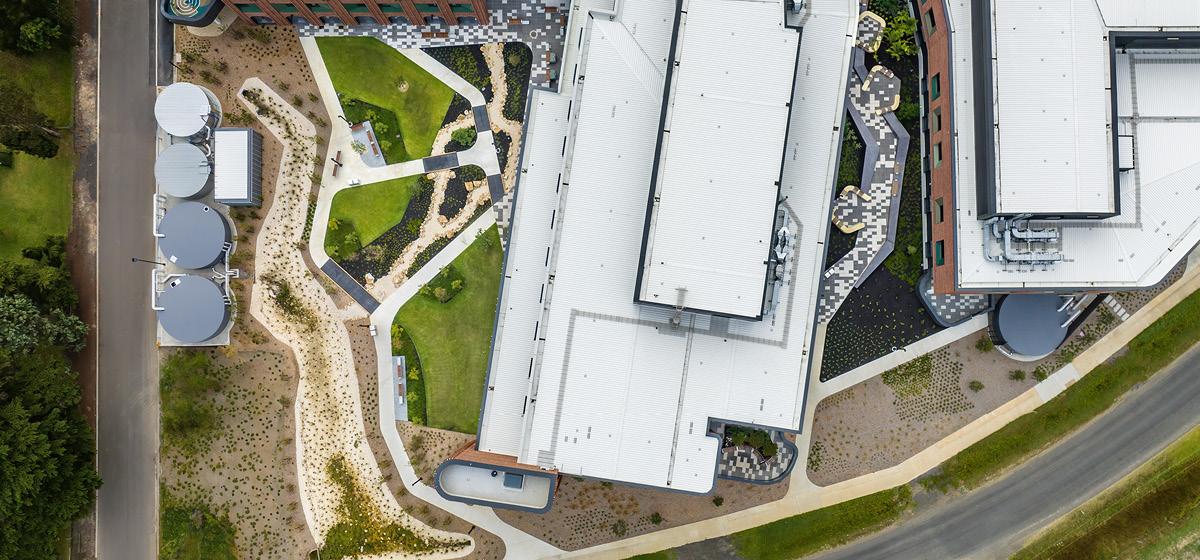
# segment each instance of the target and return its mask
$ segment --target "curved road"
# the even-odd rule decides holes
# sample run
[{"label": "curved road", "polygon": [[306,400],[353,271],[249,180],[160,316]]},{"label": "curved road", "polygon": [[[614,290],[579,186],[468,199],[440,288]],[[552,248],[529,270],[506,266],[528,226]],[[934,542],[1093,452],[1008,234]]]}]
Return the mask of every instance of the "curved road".
[{"label": "curved road", "polygon": [[1123,401],[1078,432],[989,485],[937,505],[896,526],[819,557],[823,559],[885,559],[1002,558],[1013,554],[1030,535],[1123,477],[1200,422],[1200,346],[1194,348],[1142,386],[1129,393]]}]

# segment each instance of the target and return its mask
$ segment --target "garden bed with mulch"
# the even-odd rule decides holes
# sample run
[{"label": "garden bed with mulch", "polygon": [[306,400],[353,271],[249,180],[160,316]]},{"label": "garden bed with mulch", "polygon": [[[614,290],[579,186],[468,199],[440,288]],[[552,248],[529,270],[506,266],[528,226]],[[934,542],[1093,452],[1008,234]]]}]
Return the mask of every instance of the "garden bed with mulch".
[{"label": "garden bed with mulch", "polygon": [[491,74],[481,50],[481,45],[467,45],[423,48],[422,50],[481,91],[484,96],[485,102],[491,102],[493,94],[490,80]]},{"label": "garden bed with mulch", "polygon": [[421,226],[432,202],[433,182],[426,177],[420,177],[418,181],[418,192],[413,196],[405,210],[403,218],[393,227],[349,257],[338,262],[351,276],[361,281],[368,273],[377,278],[382,278],[388,274],[392,265],[400,256],[408,245],[418,238]]}]

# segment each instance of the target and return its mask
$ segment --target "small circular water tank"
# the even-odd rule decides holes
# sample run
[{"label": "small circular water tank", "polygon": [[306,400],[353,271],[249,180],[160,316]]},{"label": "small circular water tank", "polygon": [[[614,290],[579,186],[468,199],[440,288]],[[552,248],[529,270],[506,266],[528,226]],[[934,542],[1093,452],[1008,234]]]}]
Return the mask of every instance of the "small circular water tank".
[{"label": "small circular water tank", "polygon": [[192,199],[204,196],[212,189],[212,165],[207,156],[199,147],[188,143],[177,143],[168,147],[159,154],[155,163],[155,178],[163,193],[177,198]]},{"label": "small circular water tank", "polygon": [[191,83],[179,82],[166,87],[157,97],[154,110],[156,119],[160,127],[169,134],[179,137],[190,137],[201,132],[207,127],[215,127],[219,124],[220,106],[216,98],[204,88]]},{"label": "small circular water tank", "polygon": [[192,275],[188,275],[169,280],[165,289],[158,297],[158,306],[162,309],[157,312],[159,323],[170,336],[181,342],[195,344],[210,340],[222,332],[227,325],[229,318],[229,312],[224,300],[224,294],[216,283],[204,277]]},{"label": "small circular water tank", "polygon": [[231,233],[224,218],[216,210],[198,202],[183,202],[169,209],[158,225],[160,251],[169,261],[177,266],[188,269],[200,269],[209,267],[217,263],[230,239]]},{"label": "small circular water tank", "polygon": [[1068,333],[1068,326],[1063,326],[1069,317],[1068,311],[1057,311],[1064,301],[1061,297],[1050,294],[1011,294],[1003,298],[998,305],[996,313],[997,328],[1007,347],[1014,353],[1029,357],[1039,357],[1051,353],[1062,344]]}]

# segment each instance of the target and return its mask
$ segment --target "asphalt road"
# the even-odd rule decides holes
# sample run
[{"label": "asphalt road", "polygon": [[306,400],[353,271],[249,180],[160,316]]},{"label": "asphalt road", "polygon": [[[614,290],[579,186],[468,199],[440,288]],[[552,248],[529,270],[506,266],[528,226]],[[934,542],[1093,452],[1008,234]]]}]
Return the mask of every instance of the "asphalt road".
[{"label": "asphalt road", "polygon": [[889,559],[1006,558],[1020,548],[1022,542],[1038,530],[1120,479],[1200,422],[1200,345],[1144,385],[1130,393],[1124,401],[1066,440],[992,484],[932,508],[910,520],[858,542],[825,555],[821,559]]},{"label": "asphalt road", "polygon": [[150,300],[149,265],[130,263],[131,256],[153,259],[151,213],[153,192],[155,64],[156,22],[155,2],[141,0],[99,0],[99,130],[97,180],[99,214],[97,250],[98,298],[98,355],[97,422],[98,469],[103,481],[97,499],[97,552],[99,560],[139,560],[157,557],[157,520],[158,374]]}]

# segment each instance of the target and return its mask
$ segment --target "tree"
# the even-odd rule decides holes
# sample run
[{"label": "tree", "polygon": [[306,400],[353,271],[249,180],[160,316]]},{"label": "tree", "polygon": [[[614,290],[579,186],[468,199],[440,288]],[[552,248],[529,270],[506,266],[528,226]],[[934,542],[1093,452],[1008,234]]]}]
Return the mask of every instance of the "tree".
[{"label": "tree", "polygon": [[11,149],[21,151],[38,157],[51,158],[57,154],[59,133],[52,128],[52,123],[48,117],[36,109],[31,95],[20,87],[8,82],[0,82],[0,143]]},{"label": "tree", "polygon": [[886,52],[894,58],[898,59],[917,54],[917,48],[915,43],[916,23],[915,19],[906,12],[899,12],[887,22],[884,32],[885,39],[888,44]]},{"label": "tree", "polygon": [[[26,26],[39,20],[45,20],[47,24],[36,24],[30,28],[30,33],[46,40],[51,48],[67,45],[67,39],[72,36],[73,18],[73,3],[59,0],[4,0],[3,8],[0,12],[0,50],[24,49],[22,43],[26,34]],[[49,34],[50,29],[58,30],[56,34]],[[40,29],[41,25],[45,25],[45,29]]]},{"label": "tree", "polygon": [[18,45],[20,49],[30,53],[36,53],[52,49],[62,37],[62,29],[58,24],[46,18],[38,17],[25,22],[20,27]]},{"label": "tree", "polygon": [[467,127],[454,130],[451,135],[453,141],[459,144],[465,148],[469,148],[476,142],[477,136],[477,131],[472,127]]},{"label": "tree", "polygon": [[[100,480],[93,466],[94,448],[93,434],[77,409],[82,395],[63,348],[80,348],[86,330],[81,321],[69,313],[77,301],[64,268],[46,264],[60,258],[43,255],[45,262],[0,260],[0,459],[0,558],[21,560],[55,557],[60,531],[89,508]],[[50,250],[58,246],[51,240]]]}]

